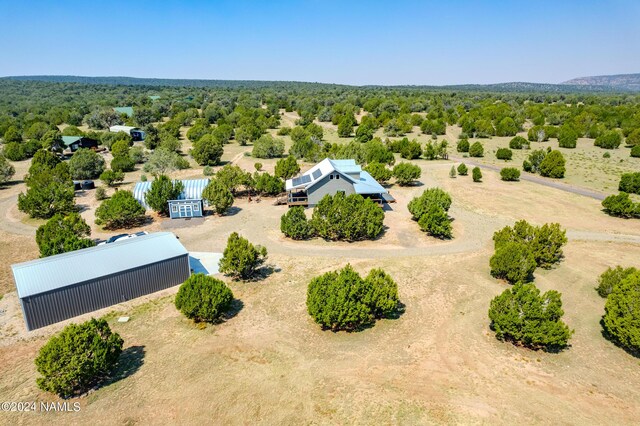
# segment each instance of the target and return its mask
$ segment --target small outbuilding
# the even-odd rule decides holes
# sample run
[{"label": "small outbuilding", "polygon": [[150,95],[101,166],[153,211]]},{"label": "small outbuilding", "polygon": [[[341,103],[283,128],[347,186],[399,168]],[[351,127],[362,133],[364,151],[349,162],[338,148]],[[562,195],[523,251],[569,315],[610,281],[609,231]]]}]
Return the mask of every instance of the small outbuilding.
[{"label": "small outbuilding", "polygon": [[131,137],[133,141],[143,141],[146,135],[144,131],[136,127],[120,125],[117,125],[109,127],[109,131],[115,133],[119,132],[123,132],[127,134]]},{"label": "small outbuilding", "polygon": [[327,158],[299,176],[286,181],[287,200],[288,206],[316,206],[325,195],[334,195],[338,192],[342,192],[346,195],[359,194],[380,204],[394,202],[394,199],[384,187],[377,182],[374,178],[352,159],[334,160]]},{"label": "small outbuilding", "polygon": [[185,281],[190,275],[189,254],[173,233],[163,232],[150,234],[109,244],[102,245],[12,265],[12,270],[26,325],[28,330],[33,330],[77,316],[178,285]]},{"label": "small outbuilding", "polygon": [[[168,201],[169,207],[169,212],[172,219],[177,218],[200,217],[204,216],[204,208],[206,204],[202,197],[202,193],[209,183],[210,179],[194,179],[190,180],[181,180],[184,188],[183,191],[177,199]],[[137,182],[133,190],[134,198],[144,207],[149,209],[145,197],[146,193],[150,190],[153,181]]]}]

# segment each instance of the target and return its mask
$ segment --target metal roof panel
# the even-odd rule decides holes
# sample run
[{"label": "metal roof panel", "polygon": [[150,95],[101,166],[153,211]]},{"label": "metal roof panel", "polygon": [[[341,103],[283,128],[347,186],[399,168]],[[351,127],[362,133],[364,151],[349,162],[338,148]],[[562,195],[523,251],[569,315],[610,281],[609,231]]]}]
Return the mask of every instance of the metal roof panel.
[{"label": "metal roof panel", "polygon": [[160,232],[103,245],[79,250],[12,265],[12,269],[19,297],[23,298],[47,292],[68,286],[173,258],[189,253],[172,232]]}]

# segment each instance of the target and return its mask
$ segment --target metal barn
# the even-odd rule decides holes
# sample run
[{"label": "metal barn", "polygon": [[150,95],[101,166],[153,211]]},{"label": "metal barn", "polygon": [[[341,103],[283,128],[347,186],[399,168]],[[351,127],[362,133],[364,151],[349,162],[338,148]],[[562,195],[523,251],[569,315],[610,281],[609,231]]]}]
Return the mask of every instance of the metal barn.
[{"label": "metal barn", "polygon": [[13,265],[12,269],[27,328],[33,330],[74,317],[177,285],[185,281],[190,276],[189,253],[172,233],[162,232],[62,254]]},{"label": "metal barn", "polygon": [[[202,194],[204,190],[209,183],[209,179],[193,179],[191,180],[180,180],[183,184],[184,188],[178,199],[169,201],[169,210],[171,218],[200,217],[204,215],[204,208],[205,204],[202,198]],[[148,208],[145,198],[145,194],[150,190],[153,181],[136,182],[133,193],[136,200],[144,207]]]}]

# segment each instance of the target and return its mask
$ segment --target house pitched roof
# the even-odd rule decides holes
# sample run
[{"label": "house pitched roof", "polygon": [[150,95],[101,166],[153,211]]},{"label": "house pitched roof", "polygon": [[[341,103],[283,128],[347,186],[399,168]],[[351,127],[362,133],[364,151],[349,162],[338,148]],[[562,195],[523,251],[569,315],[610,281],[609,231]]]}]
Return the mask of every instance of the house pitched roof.
[{"label": "house pitched roof", "polygon": [[326,158],[300,176],[286,180],[286,190],[299,189],[308,190],[330,173],[337,172],[353,184],[355,192],[359,194],[378,194],[389,192],[383,187],[367,172],[362,170],[361,166],[356,163],[354,159],[348,159],[334,160]]}]

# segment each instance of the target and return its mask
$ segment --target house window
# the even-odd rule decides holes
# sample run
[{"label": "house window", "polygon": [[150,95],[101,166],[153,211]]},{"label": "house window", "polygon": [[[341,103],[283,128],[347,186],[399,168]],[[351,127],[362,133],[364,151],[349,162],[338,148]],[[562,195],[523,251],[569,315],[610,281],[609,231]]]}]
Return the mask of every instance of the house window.
[{"label": "house window", "polygon": [[171,209],[173,213],[177,213],[178,211],[178,206],[174,204],[174,205],[171,206]]},{"label": "house window", "polygon": [[332,180],[334,179],[334,175],[332,173],[330,176],[331,181]]},{"label": "house window", "polygon": [[193,204],[193,209],[194,211],[198,211],[199,209],[199,204],[197,203],[195,204]]},{"label": "house window", "polygon": [[336,179],[339,179],[340,177],[340,175],[338,174],[336,174]]}]

